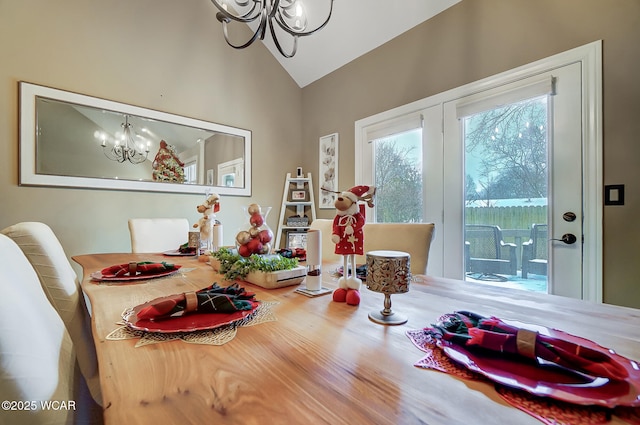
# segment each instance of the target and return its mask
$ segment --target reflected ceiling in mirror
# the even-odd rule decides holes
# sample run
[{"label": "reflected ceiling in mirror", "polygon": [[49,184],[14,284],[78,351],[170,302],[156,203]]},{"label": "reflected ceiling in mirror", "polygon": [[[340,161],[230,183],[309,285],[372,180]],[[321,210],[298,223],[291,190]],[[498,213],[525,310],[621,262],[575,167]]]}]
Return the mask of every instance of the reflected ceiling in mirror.
[{"label": "reflected ceiling in mirror", "polygon": [[[115,102],[28,83],[20,82],[20,185],[76,187],[186,193],[200,193],[215,192],[222,195],[251,196],[251,135],[250,131]],[[123,156],[125,145],[131,149]]]}]

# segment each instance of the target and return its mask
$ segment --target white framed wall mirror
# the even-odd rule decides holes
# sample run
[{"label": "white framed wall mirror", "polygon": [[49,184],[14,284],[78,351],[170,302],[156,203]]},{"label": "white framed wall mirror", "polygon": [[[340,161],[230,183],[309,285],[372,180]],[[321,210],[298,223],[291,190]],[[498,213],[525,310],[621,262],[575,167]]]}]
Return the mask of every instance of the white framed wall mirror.
[{"label": "white framed wall mirror", "polygon": [[[202,194],[211,191],[223,195],[251,196],[251,131],[199,120],[20,81],[20,185],[37,186],[52,186]],[[214,175],[225,171],[225,165],[233,162],[235,179]]]}]

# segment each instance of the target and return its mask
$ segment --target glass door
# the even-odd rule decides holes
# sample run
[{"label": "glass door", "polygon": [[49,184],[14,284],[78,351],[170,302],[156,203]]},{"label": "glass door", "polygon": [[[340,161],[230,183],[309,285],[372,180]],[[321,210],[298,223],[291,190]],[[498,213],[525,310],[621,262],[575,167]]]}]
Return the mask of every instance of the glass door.
[{"label": "glass door", "polygon": [[445,260],[445,276],[582,298],[583,182],[581,79],[580,64],[574,63],[551,71],[445,103],[444,108],[444,180],[450,188],[444,195],[444,250],[448,256]]}]

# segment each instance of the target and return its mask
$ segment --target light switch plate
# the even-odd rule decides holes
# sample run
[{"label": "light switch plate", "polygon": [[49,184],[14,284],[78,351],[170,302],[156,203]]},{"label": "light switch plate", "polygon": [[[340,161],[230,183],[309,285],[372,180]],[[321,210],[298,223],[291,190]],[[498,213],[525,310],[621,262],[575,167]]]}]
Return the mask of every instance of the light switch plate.
[{"label": "light switch plate", "polygon": [[624,205],[624,185],[605,185],[604,198],[605,196],[604,203],[606,205]]}]

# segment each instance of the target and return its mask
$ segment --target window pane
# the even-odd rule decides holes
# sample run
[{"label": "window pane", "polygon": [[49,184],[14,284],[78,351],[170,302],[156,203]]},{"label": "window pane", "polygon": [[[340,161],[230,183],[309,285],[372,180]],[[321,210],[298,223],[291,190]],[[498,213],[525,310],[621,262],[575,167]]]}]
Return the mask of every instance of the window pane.
[{"label": "window pane", "polygon": [[184,166],[184,174],[185,176],[184,183],[189,184],[197,184],[197,173],[196,162],[194,161],[189,163]]},{"label": "window pane", "polygon": [[423,218],[422,145],[422,129],[418,128],[371,141],[373,145],[374,159],[374,175],[376,190],[374,201],[374,208],[375,222],[381,223],[402,222],[422,222]]},{"label": "window pane", "polygon": [[546,266],[547,262],[547,141],[548,117],[547,96],[542,96],[473,115],[464,119],[465,161],[465,259],[466,279],[484,282],[499,282],[506,285],[543,292],[547,290]]}]

